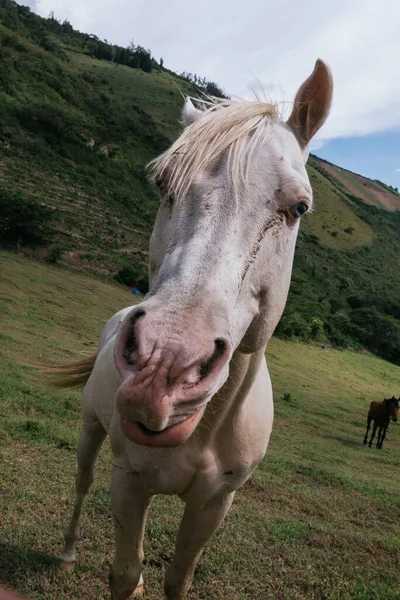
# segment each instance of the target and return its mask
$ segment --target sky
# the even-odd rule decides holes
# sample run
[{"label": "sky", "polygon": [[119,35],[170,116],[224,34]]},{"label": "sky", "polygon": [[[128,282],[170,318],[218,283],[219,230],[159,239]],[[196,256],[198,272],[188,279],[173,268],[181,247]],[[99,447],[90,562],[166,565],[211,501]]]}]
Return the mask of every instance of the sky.
[{"label": "sky", "polygon": [[107,0],[19,0],[20,4],[28,5],[40,15],[47,16],[53,10],[58,19],[68,19],[75,28],[123,46],[132,41],[150,49],[156,60],[163,58],[165,66],[177,72],[192,72],[217,82],[232,96],[249,97],[252,91],[263,89],[271,100],[281,101],[287,115],[297,89],[313,68],[316,57],[325,60],[332,69],[335,87],[333,107],[329,119],[314,141],[313,150],[316,154],[339,165],[400,188],[400,0],[388,0],[246,0]]}]

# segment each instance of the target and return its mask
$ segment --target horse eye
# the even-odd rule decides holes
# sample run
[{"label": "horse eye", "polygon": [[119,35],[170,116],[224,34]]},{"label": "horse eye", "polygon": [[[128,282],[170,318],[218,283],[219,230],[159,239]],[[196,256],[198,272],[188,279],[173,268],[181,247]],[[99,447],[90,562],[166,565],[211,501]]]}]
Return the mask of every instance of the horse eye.
[{"label": "horse eye", "polygon": [[309,208],[308,205],[304,202],[299,202],[299,203],[292,207],[290,212],[292,216],[296,219],[298,219],[302,216],[307,212]]}]

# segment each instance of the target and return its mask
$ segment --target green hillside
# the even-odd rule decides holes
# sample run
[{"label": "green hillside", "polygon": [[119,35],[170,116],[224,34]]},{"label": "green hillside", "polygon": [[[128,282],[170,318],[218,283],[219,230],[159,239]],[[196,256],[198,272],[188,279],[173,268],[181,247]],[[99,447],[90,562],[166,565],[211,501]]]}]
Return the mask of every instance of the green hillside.
[{"label": "green hillside", "polygon": [[52,220],[53,235],[50,243],[36,253],[45,257],[55,246],[64,261],[105,274],[114,274],[129,256],[139,262],[145,262],[148,236],[157,206],[156,196],[145,180],[144,169],[148,161],[168,146],[177,130],[182,93],[191,91],[188,84],[165,71],[153,69],[151,73],[91,57],[72,50],[81,38],[55,38],[65,58],[61,59],[36,43],[29,34],[40,19],[25,9],[5,0],[1,0],[1,23],[7,23],[8,27],[0,26],[0,109],[1,113],[0,136],[1,152],[0,185],[11,192],[19,192],[57,210]]},{"label": "green hillside", "polygon": [[[213,600],[392,600],[399,599],[400,522],[399,467],[400,424],[391,423],[383,450],[362,446],[366,414],[371,400],[397,393],[400,383],[400,368],[371,355],[337,350],[323,350],[312,345],[273,339],[266,350],[274,390],[275,423],[267,455],[248,484],[238,491],[231,512],[207,548],[201,560],[189,598]],[[72,507],[76,447],[80,423],[81,391],[55,391],[34,380],[32,370],[20,364],[28,360],[57,363],[92,353],[97,344],[99,332],[111,314],[133,301],[129,290],[62,267],[46,265],[9,252],[0,251],[0,580],[33,600],[96,600],[107,597],[108,573],[114,550],[114,532],[110,509],[109,488],[112,458],[107,441],[97,463],[95,481],[84,510],[75,571],[59,571],[55,558],[61,550],[62,536]],[[152,504],[145,540],[144,576],[147,587],[146,600],[162,599],[162,578],[172,556],[183,505],[177,498],[157,497]]]},{"label": "green hillside", "polygon": [[[145,178],[145,164],[168,146],[179,130],[179,116],[183,95],[196,90],[191,82],[164,69],[141,47],[130,50],[108,45],[93,36],[75,31],[69,23],[60,23],[53,18],[42,19],[10,0],[0,0],[0,218],[0,243],[40,259],[71,265],[82,270],[146,289],[147,245],[157,207],[157,196]],[[397,267],[400,250],[400,196],[392,188],[351,173],[312,156],[308,167],[315,198],[316,211],[303,220],[295,261],[292,286],[286,311],[277,332],[282,337],[294,337],[342,347],[365,348],[400,364],[400,271]],[[40,218],[47,223],[39,223],[36,237],[31,231]],[[26,228],[20,222],[32,215]]]},{"label": "green hillside", "polygon": [[373,180],[334,165],[322,159],[317,159],[314,157],[311,161],[325,176],[334,181],[334,184],[341,189],[346,194],[351,194],[361,199],[367,204],[395,211],[400,211],[400,196],[397,188],[385,184],[377,180]]}]

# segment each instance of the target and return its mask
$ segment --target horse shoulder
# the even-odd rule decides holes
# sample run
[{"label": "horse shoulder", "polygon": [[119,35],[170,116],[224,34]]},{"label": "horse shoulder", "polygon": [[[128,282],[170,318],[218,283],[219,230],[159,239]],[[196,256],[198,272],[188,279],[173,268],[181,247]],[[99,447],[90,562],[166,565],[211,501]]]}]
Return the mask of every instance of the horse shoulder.
[{"label": "horse shoulder", "polygon": [[382,401],[372,401],[370,405],[369,413],[369,417],[373,417],[378,415],[381,413],[382,407]]},{"label": "horse shoulder", "polygon": [[218,457],[222,464],[226,465],[227,469],[241,473],[247,477],[261,461],[265,455],[272,429],[274,412],[271,381],[264,356],[252,386],[240,404],[240,408],[230,421],[222,428],[220,442],[217,451],[220,455]]},{"label": "horse shoulder", "polygon": [[257,464],[263,459],[266,452],[272,430],[274,415],[274,411],[272,387],[271,381],[265,357],[263,357],[261,364],[253,385],[246,399],[244,406],[246,414],[246,420],[245,435],[251,437],[252,454],[258,459]]},{"label": "horse shoulder", "polygon": [[181,497],[186,502],[197,502],[201,499],[206,502],[222,493],[230,493],[240,488],[249,478],[258,464],[264,458],[272,429],[273,415],[272,387],[264,356],[254,382],[244,398],[237,396],[232,404],[237,404],[226,416],[218,430],[218,434],[212,437],[207,444],[200,449],[198,445],[189,443],[187,448],[188,458],[192,457],[197,465],[191,484]]},{"label": "horse shoulder", "polygon": [[89,379],[83,392],[82,411],[83,420],[87,428],[92,423],[100,422],[104,429],[108,432],[109,430],[114,411],[114,400],[117,390],[121,383],[121,377],[116,368],[114,358],[114,353],[115,337],[119,329],[119,325],[125,315],[131,308],[120,311],[111,317],[104,327],[100,337],[99,349],[96,361]]}]

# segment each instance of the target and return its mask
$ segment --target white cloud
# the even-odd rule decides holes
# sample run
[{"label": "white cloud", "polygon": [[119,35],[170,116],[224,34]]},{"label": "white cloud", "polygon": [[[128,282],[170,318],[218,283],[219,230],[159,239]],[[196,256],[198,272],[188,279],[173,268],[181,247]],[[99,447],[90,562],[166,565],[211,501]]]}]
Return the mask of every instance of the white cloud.
[{"label": "white cloud", "polygon": [[335,84],[335,97],[331,116],[320,135],[320,139],[357,136],[400,127],[400,37],[398,33],[400,18],[400,2],[396,0],[336,0],[330,3],[317,0],[246,0],[199,0],[195,3],[181,0],[114,0],[36,0],[37,12],[46,17],[52,9],[58,18],[68,18],[76,28],[126,46],[131,39],[151,49],[156,58],[163,57],[166,66],[179,72],[190,71],[219,82],[231,95],[245,95],[260,82],[273,99],[291,101],[298,87],[311,71],[317,57],[326,60],[332,68]]},{"label": "white cloud", "polygon": [[320,149],[325,146],[328,141],[329,140],[319,139],[315,139],[311,141],[310,147],[310,151],[313,152]]},{"label": "white cloud", "polygon": [[395,171],[396,172],[400,173],[400,168],[396,168]]}]

